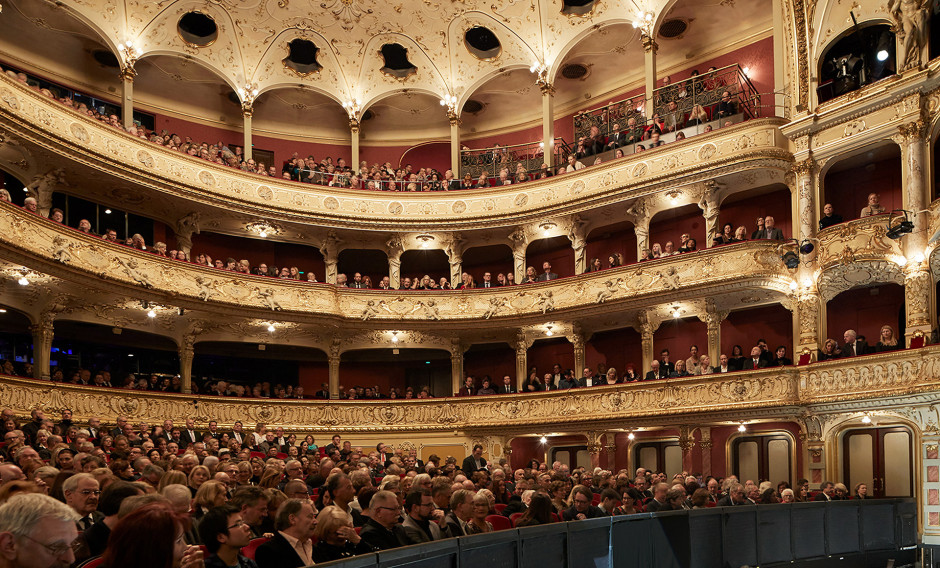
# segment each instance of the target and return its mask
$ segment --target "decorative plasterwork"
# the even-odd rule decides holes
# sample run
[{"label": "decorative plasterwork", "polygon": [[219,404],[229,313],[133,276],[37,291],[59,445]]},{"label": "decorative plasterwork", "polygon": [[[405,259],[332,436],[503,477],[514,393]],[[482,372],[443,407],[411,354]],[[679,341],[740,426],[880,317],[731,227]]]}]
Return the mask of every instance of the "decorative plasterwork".
[{"label": "decorative plasterwork", "polygon": [[[779,129],[780,119],[758,119],[698,137],[700,144],[667,146],[593,168],[586,174],[553,177],[546,181],[484,190],[470,190],[445,194],[381,193],[314,186],[255,176],[186,156],[140,140],[77,114],[0,74],[0,116],[10,119],[23,136],[84,164],[88,164],[147,187],[236,211],[245,211],[274,220],[287,219],[325,225],[401,229],[410,225],[423,231],[432,227],[466,229],[469,222],[475,227],[530,219],[592,208],[610,202],[620,202],[671,187],[681,178],[684,183],[703,181],[743,168],[784,169],[791,158]],[[714,149],[706,154],[700,152],[705,145]]]},{"label": "decorative plasterwork", "polygon": [[819,232],[817,236],[820,240],[817,258],[818,265],[823,271],[835,265],[844,265],[863,260],[887,260],[896,261],[903,258],[899,240],[890,239],[886,236],[887,226],[887,216],[877,216],[850,221]]},{"label": "decorative plasterwork", "polygon": [[153,296],[172,298],[171,304],[234,306],[277,313],[288,312],[314,314],[357,321],[376,320],[401,321],[473,320],[529,317],[600,305],[599,290],[606,289],[609,293],[602,300],[605,305],[667,301],[687,295],[688,289],[710,289],[714,292],[763,287],[783,292],[789,279],[772,243],[752,242],[697,253],[697,262],[688,262],[687,257],[676,257],[599,272],[583,274],[574,279],[507,288],[480,289],[469,292],[424,292],[416,294],[344,289],[326,285],[256,277],[178,262],[118,245],[65,228],[4,202],[0,202],[0,257],[78,282],[83,281]]},{"label": "decorative plasterwork", "polygon": [[190,416],[202,421],[215,418],[223,428],[237,421],[276,424],[288,430],[319,433],[333,431],[353,433],[435,431],[516,432],[553,426],[564,431],[573,428],[620,428],[625,423],[688,424],[691,416],[707,414],[709,420],[732,419],[765,419],[769,416],[788,416],[805,424],[808,439],[821,440],[834,418],[826,415],[866,410],[865,400],[884,400],[870,404],[891,407],[898,396],[911,401],[910,420],[936,432],[936,414],[927,407],[936,405],[940,359],[938,347],[820,363],[807,367],[775,368],[744,374],[702,376],[653,382],[532,394],[402,401],[300,401],[244,400],[102,389],[5,377],[0,384],[0,397],[18,416],[25,417],[36,407],[53,413],[69,407],[79,422],[96,415],[108,423],[120,415],[131,415],[137,420],[156,424],[168,418],[179,422]]},{"label": "decorative plasterwork", "polygon": [[856,287],[876,283],[895,283],[904,286],[904,275],[898,265],[892,262],[881,260],[873,261],[857,261],[846,264],[836,265],[822,272],[817,283],[822,301],[827,302],[842,292]]}]

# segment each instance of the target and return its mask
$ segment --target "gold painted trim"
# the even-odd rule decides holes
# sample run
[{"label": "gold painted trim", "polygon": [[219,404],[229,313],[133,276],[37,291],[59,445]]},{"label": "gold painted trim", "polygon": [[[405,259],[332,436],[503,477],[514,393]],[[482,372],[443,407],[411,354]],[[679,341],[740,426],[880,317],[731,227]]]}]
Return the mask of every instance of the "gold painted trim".
[{"label": "gold painted trim", "polygon": [[309,41],[316,49],[315,59],[322,49],[309,39],[298,37],[293,37],[290,41],[286,41],[283,46],[287,54],[281,61],[282,64],[287,72],[295,75],[301,78],[306,78],[313,75],[319,75],[324,66],[317,61],[316,63],[317,67],[315,70],[305,73],[300,72],[289,65],[288,59],[290,56],[290,44],[295,40]]},{"label": "gold painted trim", "polygon": [[190,10],[184,13],[180,18],[180,20],[186,15],[191,13],[200,14],[210,19],[216,26],[215,36],[212,40],[205,44],[198,44],[188,41],[184,36],[179,24],[179,19],[175,27],[179,39],[186,45],[194,49],[198,49],[210,47],[217,41],[221,34],[220,33],[218,24],[215,19],[209,14],[197,9],[195,10]]},{"label": "gold painted trim", "polygon": [[[732,458],[732,444],[735,439],[746,437],[767,436],[782,434],[786,436],[790,441],[790,465],[791,487],[802,477],[799,473],[798,464],[799,450],[804,449],[805,444],[801,445],[794,434],[786,430],[755,430],[742,433],[735,430],[726,440],[725,445],[725,476],[733,474],[737,476],[740,483],[744,483],[740,476],[739,472],[732,471],[733,467]],[[780,481],[769,480],[774,483],[774,488]],[[755,427],[760,425],[760,423],[754,423]],[[788,420],[778,420],[785,422]]]}]

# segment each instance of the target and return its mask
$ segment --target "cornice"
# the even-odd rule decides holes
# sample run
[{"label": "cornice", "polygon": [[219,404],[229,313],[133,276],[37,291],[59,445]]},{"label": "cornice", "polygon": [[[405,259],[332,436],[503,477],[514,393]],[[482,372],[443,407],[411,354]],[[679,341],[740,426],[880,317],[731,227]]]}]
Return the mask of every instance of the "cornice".
[{"label": "cornice", "polygon": [[447,230],[515,225],[544,217],[589,210],[606,204],[626,202],[694,178],[710,179],[747,168],[786,168],[792,158],[778,129],[782,119],[757,119],[579,172],[515,186],[430,194],[372,192],[315,186],[256,176],[196,159],[138,139],[79,114],[11,80],[0,75],[0,112],[6,129],[27,142],[127,183],[212,207],[223,215],[235,211],[282,221],[325,226],[375,230],[430,229]]},{"label": "cornice", "polygon": [[311,433],[399,433],[418,432],[521,433],[536,429],[567,431],[602,425],[615,429],[631,426],[674,424],[721,420],[764,420],[779,417],[797,418],[813,413],[858,411],[861,401],[900,396],[922,405],[935,403],[940,373],[940,345],[918,349],[813,364],[805,367],[775,368],[746,373],[713,375],[543,393],[400,401],[283,401],[267,399],[236,399],[103,389],[9,377],[0,377],[0,395],[17,416],[26,417],[33,408],[55,413],[69,407],[78,422],[95,416],[112,423],[119,415],[132,416],[134,420],[157,424],[168,418],[178,421],[191,417],[202,423],[214,419],[225,429],[237,420],[282,426],[288,431]]},{"label": "cornice", "polygon": [[697,297],[755,288],[783,295],[788,289],[789,275],[776,252],[777,242],[748,242],[696,252],[694,263],[685,255],[585,274],[562,280],[503,288],[437,292],[356,290],[318,284],[244,275],[172,260],[104,241],[37,216],[8,203],[0,201],[0,258],[64,280],[126,296],[149,299],[192,309],[269,316],[325,319],[368,327],[404,322],[433,324],[442,320],[486,327],[501,327],[506,320],[515,323],[639,308],[668,301],[683,301],[693,292]]}]

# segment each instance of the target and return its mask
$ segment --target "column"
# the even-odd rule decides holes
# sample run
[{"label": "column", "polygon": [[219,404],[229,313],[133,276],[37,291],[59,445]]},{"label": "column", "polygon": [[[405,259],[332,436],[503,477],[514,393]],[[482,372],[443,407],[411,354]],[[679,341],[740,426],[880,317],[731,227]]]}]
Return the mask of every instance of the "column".
[{"label": "column", "polygon": [[796,321],[794,338],[795,342],[793,360],[797,362],[804,350],[809,350],[810,354],[814,354],[820,345],[819,330],[823,328],[820,317],[825,307],[814,284],[805,289],[801,283],[800,288],[795,297],[796,303],[794,313]]},{"label": "column", "polygon": [[572,325],[572,332],[569,339],[573,346],[574,356],[574,371],[576,377],[580,377],[581,373],[585,366],[585,339],[580,325],[576,323]]},{"label": "column", "polygon": [[401,256],[404,250],[403,244],[399,236],[394,236],[386,242],[385,249],[388,257],[389,267],[389,271],[390,287],[396,289],[400,286],[401,276],[400,277],[401,267]]},{"label": "column", "polygon": [[654,348],[653,344],[655,331],[659,325],[653,325],[649,320],[646,312],[639,312],[637,323],[633,326],[641,335],[642,357],[642,366],[641,375],[645,375],[646,372],[650,370],[652,361],[655,359]]},{"label": "column", "polygon": [[462,270],[462,252],[457,244],[446,248],[450,269],[450,277],[451,285],[455,288],[457,284],[461,282]]},{"label": "column", "polygon": [[899,136],[895,139],[901,145],[902,157],[903,204],[905,209],[911,212],[914,225],[913,232],[902,237],[902,249],[909,262],[904,268],[905,275],[906,341],[908,345],[914,334],[920,332],[930,336],[931,329],[932,299],[929,270],[925,254],[927,242],[927,228],[929,221],[924,211],[927,203],[925,173],[928,160],[924,138],[926,130],[926,125],[922,117],[912,122],[899,126]]},{"label": "column", "polygon": [[542,96],[543,154],[544,158],[551,170],[555,164],[553,159],[554,155],[554,96],[555,90],[553,84],[546,81],[538,81]]},{"label": "column", "polygon": [[351,162],[350,164],[354,172],[359,173],[360,153],[360,149],[359,145],[360,141],[360,123],[358,119],[354,118],[350,118],[349,123],[351,135]]},{"label": "column", "polygon": [[605,435],[605,448],[607,452],[607,460],[606,469],[615,472],[617,471],[616,464],[616,432],[607,432]]},{"label": "column", "polygon": [[340,250],[340,241],[334,230],[330,230],[327,235],[320,244],[318,248],[323,256],[325,265],[325,271],[324,282],[331,284],[336,284],[338,257]]},{"label": "column", "polygon": [[459,339],[452,339],[451,357],[452,377],[452,393],[458,393],[462,387],[463,381],[463,375],[464,351]]},{"label": "column", "polygon": [[132,64],[128,64],[123,67],[119,76],[122,81],[123,90],[122,99],[122,123],[125,129],[129,128],[134,124],[133,113],[134,100],[133,91],[134,77],[136,76],[136,72]]},{"label": "column", "polygon": [[527,240],[513,242],[513,249],[514,273],[515,281],[517,284],[522,282],[525,276],[526,266],[526,258]]},{"label": "column", "polygon": [[242,102],[243,118],[243,155],[245,161],[252,159],[252,150],[253,146],[252,139],[252,126],[253,106],[252,102]]},{"label": "column", "polygon": [[462,175],[460,168],[461,164],[461,149],[459,131],[460,121],[455,112],[448,112],[448,117],[450,125],[451,169],[454,173],[455,179],[460,179]]},{"label": "column", "polygon": [[194,349],[195,335],[191,334],[187,334],[183,338],[179,346],[180,366],[181,388],[181,393],[192,393],[192,364],[194,357]]},{"label": "column", "polygon": [[702,193],[698,205],[702,211],[705,222],[705,231],[706,247],[711,248],[714,244],[714,238],[720,233],[719,222],[719,212],[720,214],[718,189],[717,184],[713,181],[707,181],[702,184]]},{"label": "column", "polygon": [[519,332],[517,335],[516,348],[516,363],[517,385],[517,390],[521,393],[524,389],[524,385],[527,378],[527,350],[530,344],[523,333]]},{"label": "column", "polygon": [[[936,504],[937,495],[940,490],[940,478],[937,473],[940,469],[940,437],[935,429],[924,429],[922,432],[920,445],[914,445],[914,454],[920,453],[922,465],[920,469],[921,482],[919,495],[915,486],[914,497],[920,501],[923,516],[918,524],[923,528],[922,543],[936,546],[940,541],[940,508]],[[873,491],[870,487],[869,492]]]},{"label": "column", "polygon": [[644,216],[635,220],[635,232],[637,239],[637,262],[642,261],[646,253],[649,249],[649,234],[650,216]]},{"label": "column", "polygon": [[701,437],[698,443],[701,449],[702,459],[702,469],[701,469],[703,478],[711,475],[712,460],[711,457],[712,442],[710,434],[710,427],[699,427]]},{"label": "column", "polygon": [[687,425],[680,425],[679,430],[679,436],[678,440],[682,455],[682,469],[689,472],[694,471],[692,451],[696,444],[694,437],[694,428]]},{"label": "column", "polygon": [[710,360],[710,364],[714,366],[718,364],[721,348],[721,335],[720,331],[721,323],[728,316],[728,311],[719,311],[716,307],[713,299],[706,299],[706,312],[698,318],[707,325],[707,353]]},{"label": "column", "polygon": [[592,431],[586,432],[587,440],[587,450],[590,452],[591,468],[595,468],[600,467],[600,454],[603,448],[603,445],[600,439],[604,434]]},{"label": "column", "polygon": [[337,339],[333,339],[330,346],[329,359],[329,373],[328,377],[330,396],[331,399],[339,399],[339,377],[341,340]]},{"label": "column", "polygon": [[645,93],[646,99],[645,114],[647,118],[651,117],[654,111],[653,103],[654,93],[656,86],[656,54],[658,49],[658,45],[650,35],[643,33],[641,37],[645,54]]},{"label": "column", "polygon": [[42,313],[36,323],[29,326],[33,336],[33,366],[34,378],[44,380],[51,380],[50,362],[51,354],[51,348],[54,334],[53,325],[55,314],[47,311]]},{"label": "column", "polygon": [[586,249],[586,223],[576,214],[571,217],[567,235],[574,251],[575,267],[575,274],[584,274],[587,270],[587,261],[585,257]]}]

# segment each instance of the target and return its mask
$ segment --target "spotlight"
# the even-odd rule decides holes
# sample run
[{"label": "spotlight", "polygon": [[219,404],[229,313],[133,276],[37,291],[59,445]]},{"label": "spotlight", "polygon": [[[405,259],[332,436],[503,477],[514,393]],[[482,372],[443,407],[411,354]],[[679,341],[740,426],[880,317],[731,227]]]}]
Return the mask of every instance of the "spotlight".
[{"label": "spotlight", "polygon": [[547,444],[548,439],[544,436],[543,436],[539,438],[539,443],[543,445]]},{"label": "spotlight", "polygon": [[807,255],[813,252],[815,248],[812,242],[808,239],[804,239],[800,244],[799,248],[800,254]]},{"label": "spotlight", "polygon": [[748,429],[746,427],[743,423],[739,425],[738,430],[738,431],[743,433],[744,432]]},{"label": "spotlight", "polygon": [[155,318],[157,314],[156,314],[155,310],[151,309],[147,312],[147,317],[150,318]]},{"label": "spotlight", "polygon": [[798,283],[797,285],[796,281],[791,281],[789,285],[789,289],[790,287],[791,291],[796,291],[798,288]]},{"label": "spotlight", "polygon": [[635,436],[633,432],[630,432],[627,437],[628,437],[628,439],[632,441],[633,440],[635,439]]},{"label": "spotlight", "polygon": [[397,334],[398,332],[396,331],[391,333],[393,333],[391,340],[393,344],[398,342]]},{"label": "spotlight", "polygon": [[267,331],[273,333],[276,329],[274,325],[273,324],[269,324],[267,328]]},{"label": "spotlight", "polygon": [[5,313],[7,313],[7,309],[3,308],[0,308],[0,314]]},{"label": "spotlight", "polygon": [[110,214],[112,213],[111,209],[107,208],[106,208],[104,212],[106,214]]},{"label": "spotlight", "polygon": [[887,60],[889,56],[889,54],[887,50],[882,49],[877,52],[876,57],[878,61],[882,62]]},{"label": "spotlight", "polygon": [[[914,223],[908,217],[909,212],[905,210],[896,210],[892,211],[887,224],[886,236],[894,240],[899,239],[902,235],[911,233],[914,229]],[[898,219],[897,223],[893,225],[894,219]],[[895,215],[895,213],[901,213],[901,215]]]},{"label": "spotlight", "polygon": [[861,418],[861,422],[866,424],[870,424],[872,421],[871,417],[867,414]]},{"label": "spotlight", "polygon": [[782,255],[781,258],[785,265],[788,269],[794,269],[798,267],[800,263],[799,257],[794,251],[789,251]]}]

